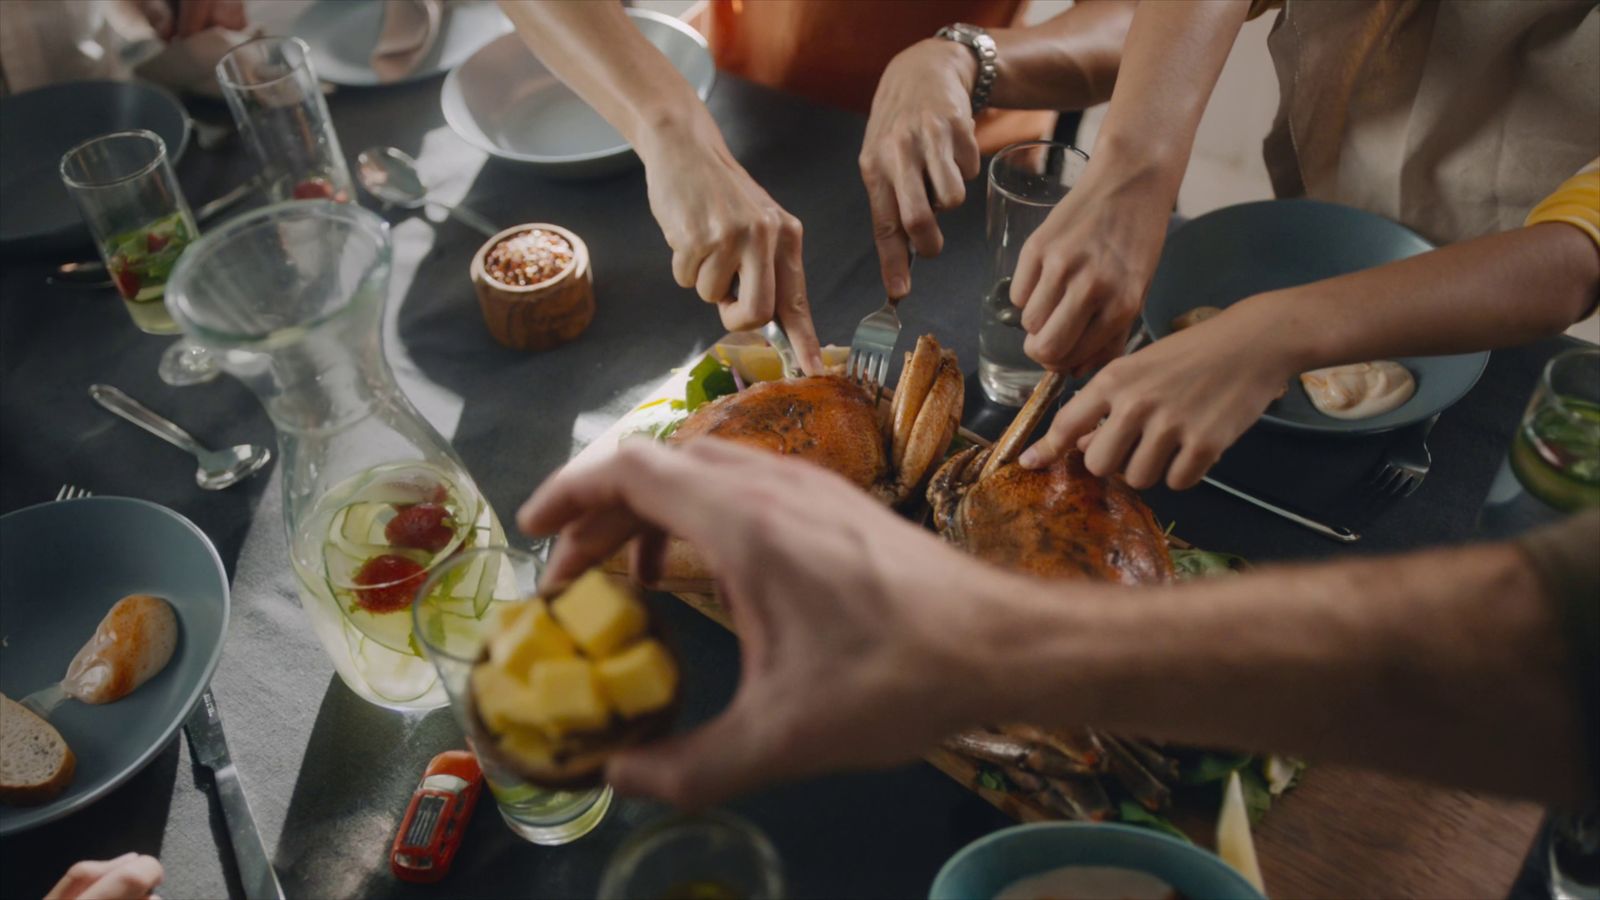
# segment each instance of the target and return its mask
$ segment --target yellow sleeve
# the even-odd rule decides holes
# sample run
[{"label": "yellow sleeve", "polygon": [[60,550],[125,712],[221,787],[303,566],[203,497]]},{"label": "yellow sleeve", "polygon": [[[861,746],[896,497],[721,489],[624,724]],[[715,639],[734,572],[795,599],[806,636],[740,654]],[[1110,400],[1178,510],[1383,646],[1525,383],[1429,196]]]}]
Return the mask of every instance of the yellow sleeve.
[{"label": "yellow sleeve", "polygon": [[1600,157],[1563,183],[1535,207],[1525,220],[1525,226],[1548,222],[1564,222],[1582,230],[1600,247]]}]

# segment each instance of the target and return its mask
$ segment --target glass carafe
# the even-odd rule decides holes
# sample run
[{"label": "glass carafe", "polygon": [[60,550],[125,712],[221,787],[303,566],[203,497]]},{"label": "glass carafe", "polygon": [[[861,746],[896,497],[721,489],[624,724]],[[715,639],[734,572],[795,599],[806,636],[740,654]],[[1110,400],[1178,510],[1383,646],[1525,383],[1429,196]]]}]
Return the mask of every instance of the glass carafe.
[{"label": "glass carafe", "polygon": [[[166,304],[185,333],[256,393],[276,425],[290,556],[304,610],[345,684],[370,703],[399,710],[433,709],[448,703],[445,692],[413,633],[411,603],[431,571],[462,549],[506,545],[498,519],[444,439],[425,421],[397,386],[382,350],[381,323],[392,259],[386,223],[361,207],[320,200],[274,204],[245,215],[202,237],[183,255],[167,286]],[[494,581],[465,570],[432,586],[425,601],[447,614],[477,620],[487,613]]]}]

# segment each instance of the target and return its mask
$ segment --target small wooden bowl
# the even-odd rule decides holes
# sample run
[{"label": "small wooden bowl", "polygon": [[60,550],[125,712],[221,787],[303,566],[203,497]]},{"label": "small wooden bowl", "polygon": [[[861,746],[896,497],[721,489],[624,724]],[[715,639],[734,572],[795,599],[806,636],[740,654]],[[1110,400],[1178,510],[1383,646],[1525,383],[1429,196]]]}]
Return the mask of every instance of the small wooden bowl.
[{"label": "small wooden bowl", "polygon": [[[487,241],[472,258],[470,274],[484,319],[491,334],[501,344],[517,350],[548,350],[577,338],[591,322],[595,310],[589,254],[586,244],[574,233],[559,226],[542,223],[528,223],[506,229]],[[490,251],[504,240],[535,229],[563,236],[573,248],[573,259],[565,269],[544,281],[526,286],[503,283],[486,271],[485,261]]]}]

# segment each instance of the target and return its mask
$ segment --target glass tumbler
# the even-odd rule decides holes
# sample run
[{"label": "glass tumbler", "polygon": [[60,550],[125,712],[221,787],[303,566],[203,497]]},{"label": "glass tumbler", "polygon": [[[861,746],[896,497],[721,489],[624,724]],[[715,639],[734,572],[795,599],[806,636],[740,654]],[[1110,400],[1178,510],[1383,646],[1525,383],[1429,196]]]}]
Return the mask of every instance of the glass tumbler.
[{"label": "glass tumbler", "polygon": [[1044,371],[1022,351],[1026,334],[1020,326],[1020,313],[1010,302],[1010,287],[1023,245],[1056,206],[1066,196],[1086,167],[1089,157],[1076,147],[1051,141],[1032,141],[1010,145],[991,158],[988,175],[986,232],[988,245],[987,282],[991,287],[981,302],[979,380],[985,394],[995,403],[1016,407],[1023,405]]},{"label": "glass tumbler", "polygon": [[[537,556],[517,549],[500,547],[465,551],[434,571],[413,605],[414,630],[428,659],[433,663],[456,716],[477,756],[504,823],[517,835],[530,842],[543,845],[567,844],[589,833],[605,818],[613,797],[609,786],[573,791],[548,789],[529,783],[499,759],[490,741],[478,739],[482,729],[475,723],[469,696],[471,669],[484,653],[484,645],[491,635],[494,608],[503,604],[523,603],[538,596],[538,583],[542,568]],[[446,592],[440,587],[454,583],[475,584],[488,609],[478,616],[462,616],[458,610],[429,598]]]},{"label": "glass tumbler", "polygon": [[701,814],[672,816],[644,827],[630,835],[607,862],[598,892],[599,900],[661,900],[667,898],[690,900],[778,900],[784,893],[781,860],[766,835],[754,825],[724,810]]},{"label": "glass tumbler", "polygon": [[[144,333],[170,336],[181,331],[163,304],[167,281],[180,255],[199,236],[194,218],[177,182],[162,138],[145,129],[98,136],[67,151],[60,163],[60,176],[81,211],[109,274],[134,324]],[[220,372],[208,353],[181,338],[164,352],[157,372],[168,385],[181,386],[208,381]]]},{"label": "glass tumbler", "polygon": [[352,180],[336,134],[306,44],[296,37],[263,37],[240,44],[222,58],[216,66],[217,78],[240,133],[260,168],[262,185],[269,199],[276,201],[322,199],[346,202],[352,198]]},{"label": "glass tumbler", "polygon": [[1512,470],[1529,494],[1566,513],[1600,505],[1600,348],[1566,350],[1549,361],[1541,375],[1512,444],[1510,462]]}]

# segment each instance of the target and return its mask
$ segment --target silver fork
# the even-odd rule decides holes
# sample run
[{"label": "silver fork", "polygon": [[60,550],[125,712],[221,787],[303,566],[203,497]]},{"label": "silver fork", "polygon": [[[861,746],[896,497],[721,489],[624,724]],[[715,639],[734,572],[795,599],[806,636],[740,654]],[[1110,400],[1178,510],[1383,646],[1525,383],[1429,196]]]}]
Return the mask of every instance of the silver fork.
[{"label": "silver fork", "polygon": [[[862,385],[875,397],[885,382],[901,326],[897,311],[898,300],[887,299],[884,305],[861,320],[852,338],[846,369],[847,376]],[[908,254],[908,273],[916,258],[914,251]]]},{"label": "silver fork", "polygon": [[75,486],[70,484],[63,484],[55,498],[56,501],[79,499],[88,497],[92,495],[90,491]]},{"label": "silver fork", "polygon": [[1431,468],[1431,454],[1426,445],[1426,440],[1439,416],[1435,415],[1424,421],[1405,428],[1386,452],[1367,480],[1365,485],[1381,500],[1400,499],[1411,496],[1420,486]]}]

